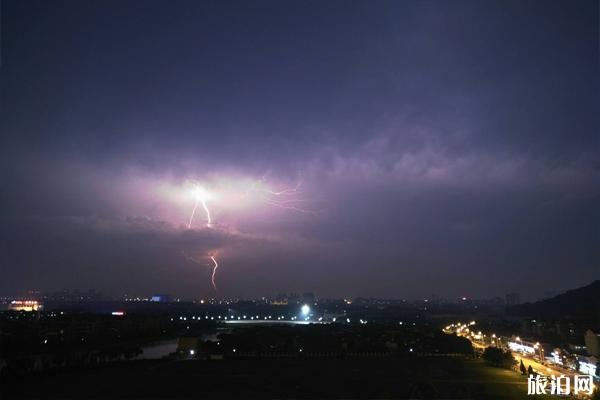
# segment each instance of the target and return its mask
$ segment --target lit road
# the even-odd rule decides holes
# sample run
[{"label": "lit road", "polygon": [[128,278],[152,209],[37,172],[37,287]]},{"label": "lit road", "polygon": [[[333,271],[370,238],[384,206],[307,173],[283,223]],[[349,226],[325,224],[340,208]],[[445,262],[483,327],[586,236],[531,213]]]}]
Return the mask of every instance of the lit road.
[{"label": "lit road", "polygon": [[484,351],[487,346],[480,343],[474,340],[472,340],[466,336],[462,336],[470,340],[472,345],[475,349],[478,349]]},{"label": "lit road", "polygon": [[[526,368],[531,365],[532,369],[537,373],[541,375],[549,376],[553,375],[557,377],[561,375],[572,377],[577,374],[573,371],[566,369],[564,369],[554,365],[546,365],[541,363],[537,360],[533,358],[527,356],[515,351],[512,352],[512,353],[518,364],[522,360]],[[479,342],[479,341],[470,338],[466,335],[460,335],[470,340],[473,347],[477,350],[483,351],[488,346]]]},{"label": "lit road", "polygon": [[552,375],[557,376],[557,377],[561,375],[568,376],[572,379],[576,374],[572,371],[565,369],[560,369],[556,366],[542,365],[539,361],[517,353],[513,353],[513,355],[518,362],[523,361],[525,367],[531,366],[535,372],[541,375],[551,376]]},{"label": "lit road", "polygon": [[[517,373],[521,360],[527,369],[530,365],[536,374],[545,376],[549,379],[553,376],[558,377],[563,376],[568,377],[569,381],[573,384],[575,375],[579,373],[556,365],[546,365],[535,359],[514,350],[512,353],[517,362]],[[454,327],[453,325],[446,327],[443,332],[448,333],[452,333],[468,339],[477,352],[483,352],[488,345],[483,342],[485,335],[482,336],[480,331],[477,335],[475,335],[467,329],[466,324],[463,326],[458,325],[458,329],[449,329]],[[586,394],[580,394],[575,397],[586,398]],[[573,386],[570,390],[573,396]],[[473,321],[469,326],[474,325]],[[476,338],[472,336],[478,336]]]},{"label": "lit road", "polygon": [[329,322],[319,321],[292,320],[249,320],[229,320],[223,321],[227,324],[241,324],[246,325],[269,324],[277,324],[298,325],[321,324],[329,324]]},{"label": "lit road", "polygon": [[[574,371],[554,365],[549,365],[541,363],[537,360],[521,353],[514,351],[512,353],[518,364],[522,360],[526,368],[531,365],[532,369],[537,373],[541,375],[549,376],[553,375],[557,377],[561,375],[568,376],[572,378],[578,374]],[[460,335],[470,340],[473,347],[477,350],[483,351],[488,346],[478,341],[468,337],[467,335]]]}]

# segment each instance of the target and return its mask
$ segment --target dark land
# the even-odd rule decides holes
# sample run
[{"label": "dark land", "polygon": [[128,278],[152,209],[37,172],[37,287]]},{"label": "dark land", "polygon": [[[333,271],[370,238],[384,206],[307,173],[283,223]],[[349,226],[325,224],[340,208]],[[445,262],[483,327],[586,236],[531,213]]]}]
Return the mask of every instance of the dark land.
[{"label": "dark land", "polygon": [[[585,329],[598,329],[599,317],[586,313],[554,317],[537,314],[534,309],[550,303],[559,309],[591,293],[588,286],[527,307],[527,315],[517,316],[494,301],[462,300],[458,303],[365,299],[312,301],[309,314],[302,316],[303,303],[269,304],[263,300],[202,303],[186,302],[137,302],[93,301],[57,303],[37,312],[5,311],[0,313],[0,392],[2,399],[167,399],[200,398],[387,398],[508,399],[527,398],[527,382],[509,351],[499,349],[499,360],[482,356],[484,347],[495,345],[490,338],[477,341],[441,330],[450,323],[467,320],[472,331],[494,332],[505,341],[512,335],[521,335],[524,340],[538,340],[550,351],[559,347],[566,360],[581,358],[586,350],[573,345],[582,341]],[[138,359],[145,349],[164,342],[172,343],[173,349],[153,359]],[[108,311],[124,310],[119,316]]]},{"label": "dark land", "polygon": [[322,358],[305,357],[261,359],[243,358],[214,361],[176,361],[168,360],[125,362],[103,367],[13,380],[4,392],[5,398],[100,399],[106,398],[117,399],[252,398],[431,398],[478,399],[513,399],[526,398],[526,379],[510,371],[486,366],[482,361],[458,357],[416,357],[409,359],[397,359],[373,356],[374,357]]}]

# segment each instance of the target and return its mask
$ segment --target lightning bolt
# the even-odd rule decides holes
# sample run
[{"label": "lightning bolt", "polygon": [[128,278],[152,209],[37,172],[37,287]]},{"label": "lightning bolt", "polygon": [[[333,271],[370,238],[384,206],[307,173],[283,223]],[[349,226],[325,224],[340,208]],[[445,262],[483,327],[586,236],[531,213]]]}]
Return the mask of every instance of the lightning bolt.
[{"label": "lightning bolt", "polygon": [[[211,214],[206,201],[211,195],[201,186],[196,186],[194,189],[195,203],[187,226],[190,230],[198,207],[201,203],[206,215],[206,227],[211,229],[212,225],[212,221]],[[212,285],[216,292],[217,289],[215,279],[217,269],[219,265],[216,259],[216,255],[208,255],[214,264],[212,273],[211,278]]]},{"label": "lightning bolt", "polygon": [[[275,207],[307,214],[316,214],[315,211],[302,207],[308,200],[299,197],[302,181],[299,181],[295,186],[278,190],[273,190],[266,185],[266,179],[264,175],[258,180],[252,182],[250,186],[241,196],[242,199],[246,198],[252,193],[256,194],[257,198],[264,203]],[[193,193],[195,200],[194,205],[187,226],[188,229],[192,229],[192,225],[198,208],[201,204],[206,216],[206,228],[212,228],[212,219],[210,210],[207,203],[208,200],[214,199],[214,196],[203,187],[199,185],[194,185]],[[209,252],[208,256],[212,262],[212,267],[211,282],[215,291],[217,291],[216,279],[216,275],[219,264],[217,260],[217,253],[215,252],[211,255]]]},{"label": "lightning bolt", "polygon": [[211,277],[211,281],[214,289],[217,291],[216,283],[215,282],[215,278],[216,272],[219,266],[219,265],[217,261],[214,256],[210,256],[210,258],[212,261],[214,265],[213,270]]},{"label": "lightning bolt", "polygon": [[206,203],[207,202],[203,199],[200,199],[201,202],[206,214],[207,220],[206,226],[209,228],[210,228],[212,223],[211,219],[211,215]]},{"label": "lightning bolt", "polygon": [[196,199],[187,227],[191,229],[194,217],[199,204],[202,204],[204,210],[206,215],[206,227],[210,228],[212,225],[212,221],[210,211],[207,205],[206,199],[209,195],[207,191],[201,186],[196,186],[194,190],[194,195]]},{"label": "lightning bolt", "polygon": [[[216,273],[219,266],[217,259],[217,255],[215,251],[214,255],[210,255],[208,256],[212,262],[211,284],[216,292],[218,290],[216,284]],[[186,260],[191,262],[202,266],[206,266],[206,260],[197,258],[189,255],[182,251],[181,253]]]},{"label": "lightning bolt", "polygon": [[197,199],[196,201],[192,211],[189,221],[186,228],[191,229],[191,227],[196,210],[198,206],[199,202]]},{"label": "lightning bolt", "polygon": [[284,189],[280,191],[267,190],[267,194],[268,193],[275,196],[294,194],[298,192],[301,185],[302,185],[302,181],[299,181],[294,188]]},{"label": "lightning bolt", "polygon": [[280,208],[308,214],[315,214],[315,211],[301,207],[303,203],[307,202],[307,200],[295,196],[300,193],[300,188],[303,181],[299,181],[294,187],[282,189],[277,191],[262,187],[261,186],[265,181],[265,175],[257,181],[253,183],[243,196],[243,197],[247,197],[250,192],[258,193],[262,200],[269,205]]}]

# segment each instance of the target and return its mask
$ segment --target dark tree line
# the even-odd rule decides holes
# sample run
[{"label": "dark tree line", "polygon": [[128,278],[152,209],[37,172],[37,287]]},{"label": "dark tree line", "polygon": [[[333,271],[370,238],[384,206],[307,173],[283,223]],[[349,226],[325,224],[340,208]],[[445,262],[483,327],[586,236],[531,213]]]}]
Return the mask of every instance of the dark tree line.
[{"label": "dark tree line", "polygon": [[506,352],[499,348],[495,347],[487,347],[483,354],[483,358],[486,363],[495,367],[510,368],[515,364],[515,360],[510,351],[506,351]]}]

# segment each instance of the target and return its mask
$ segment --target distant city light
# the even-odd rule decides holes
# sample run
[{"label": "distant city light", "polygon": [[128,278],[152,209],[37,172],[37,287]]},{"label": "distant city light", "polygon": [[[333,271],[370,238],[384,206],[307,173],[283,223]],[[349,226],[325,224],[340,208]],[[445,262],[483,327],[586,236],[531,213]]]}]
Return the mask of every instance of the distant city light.
[{"label": "distant city light", "polygon": [[115,311],[111,312],[111,315],[116,316],[121,316],[125,315],[125,312],[121,311]]},{"label": "distant city light", "polygon": [[531,346],[521,344],[521,343],[512,342],[508,342],[508,344],[509,348],[513,351],[525,353],[535,354],[535,348]]},{"label": "distant city light", "polygon": [[36,311],[42,308],[42,304],[35,300],[14,300],[10,302],[8,307],[10,310],[17,311]]},{"label": "distant city light", "polygon": [[308,315],[310,311],[310,307],[306,304],[304,304],[301,309],[302,314],[305,316],[307,316]]}]

